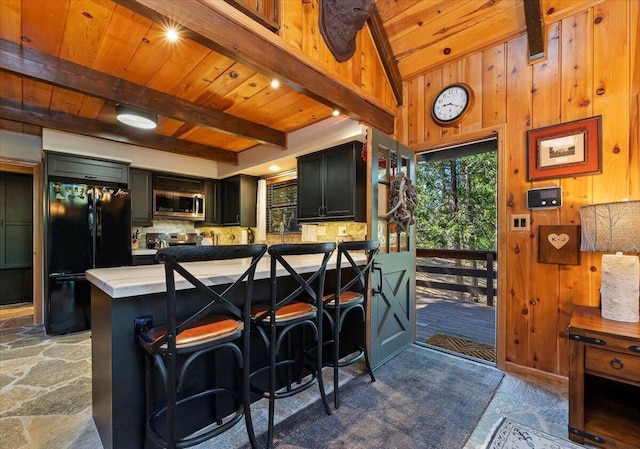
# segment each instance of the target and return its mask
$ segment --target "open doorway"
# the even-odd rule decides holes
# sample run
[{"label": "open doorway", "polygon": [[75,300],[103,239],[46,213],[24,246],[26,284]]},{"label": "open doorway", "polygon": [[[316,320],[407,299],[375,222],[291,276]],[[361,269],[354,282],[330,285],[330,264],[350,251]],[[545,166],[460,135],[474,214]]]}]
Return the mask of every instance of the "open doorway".
[{"label": "open doorway", "polygon": [[0,306],[4,309],[20,306],[33,306],[33,176],[28,173],[16,173],[5,171],[0,171],[0,285],[4,286],[0,290]]},{"label": "open doorway", "polygon": [[416,217],[416,262],[417,279],[416,284],[417,341],[435,348],[492,364],[496,363],[496,337],[497,305],[496,284],[497,240],[497,163],[498,157],[496,137],[417,154],[416,183],[419,199]]}]

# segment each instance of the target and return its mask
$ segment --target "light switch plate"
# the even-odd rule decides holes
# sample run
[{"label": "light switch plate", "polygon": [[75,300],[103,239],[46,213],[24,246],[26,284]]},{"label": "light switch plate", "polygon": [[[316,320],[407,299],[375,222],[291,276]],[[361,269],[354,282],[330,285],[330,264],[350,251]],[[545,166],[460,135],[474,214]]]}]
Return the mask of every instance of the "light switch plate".
[{"label": "light switch plate", "polygon": [[511,223],[510,227],[511,231],[522,232],[526,232],[530,230],[529,218],[529,214],[512,214],[510,217],[510,223]]}]

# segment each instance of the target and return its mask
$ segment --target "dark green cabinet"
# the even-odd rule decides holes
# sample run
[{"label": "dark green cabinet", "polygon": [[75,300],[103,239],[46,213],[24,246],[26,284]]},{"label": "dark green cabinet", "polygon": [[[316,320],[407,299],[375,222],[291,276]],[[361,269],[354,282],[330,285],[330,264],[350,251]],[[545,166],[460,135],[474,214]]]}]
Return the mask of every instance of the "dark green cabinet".
[{"label": "dark green cabinet", "polygon": [[195,227],[204,226],[213,226],[220,225],[221,221],[220,214],[220,181],[216,180],[206,179],[204,181],[205,209],[205,220],[202,222],[196,222]]},{"label": "dark green cabinet", "polygon": [[319,152],[299,157],[297,161],[298,193],[298,222],[350,220],[362,222],[366,222],[366,163],[361,157],[362,142],[354,141]]},{"label": "dark green cabinet", "polygon": [[50,177],[65,178],[79,180],[84,180],[88,183],[102,182],[115,183],[119,185],[127,185],[129,176],[129,165],[125,163],[95,159],[86,157],[56,153],[47,153],[46,157],[47,175]]},{"label": "dark green cabinet", "polygon": [[257,182],[259,178],[245,175],[238,175],[229,178],[223,179],[220,184],[221,192],[220,199],[221,225],[228,226],[256,227]]},{"label": "dark green cabinet", "polygon": [[153,226],[153,221],[152,185],[152,175],[151,171],[140,169],[130,168],[129,188],[131,193],[131,224],[134,226]]},{"label": "dark green cabinet", "polygon": [[8,173],[0,173],[0,269],[21,268],[31,268],[33,256],[33,231],[32,227],[33,219],[33,213],[32,179],[31,175]]},{"label": "dark green cabinet", "polygon": [[153,189],[177,192],[187,192],[202,193],[204,189],[204,179],[184,177],[178,175],[167,173],[153,173]]}]

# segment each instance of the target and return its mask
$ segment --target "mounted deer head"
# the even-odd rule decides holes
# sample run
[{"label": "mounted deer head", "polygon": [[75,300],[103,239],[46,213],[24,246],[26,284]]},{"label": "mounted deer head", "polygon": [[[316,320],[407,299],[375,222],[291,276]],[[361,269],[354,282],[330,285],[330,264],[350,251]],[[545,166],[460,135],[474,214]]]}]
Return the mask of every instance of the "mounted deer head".
[{"label": "mounted deer head", "polygon": [[355,38],[357,34],[369,17],[371,9],[373,5],[373,0],[320,0],[320,14],[319,19],[320,31],[329,49],[339,63],[347,60],[355,53]]}]

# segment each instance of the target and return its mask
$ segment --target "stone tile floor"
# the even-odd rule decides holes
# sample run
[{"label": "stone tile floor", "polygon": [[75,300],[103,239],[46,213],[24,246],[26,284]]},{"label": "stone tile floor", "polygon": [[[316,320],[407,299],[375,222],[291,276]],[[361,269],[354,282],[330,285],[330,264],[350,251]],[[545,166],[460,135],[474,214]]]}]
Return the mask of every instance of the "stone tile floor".
[{"label": "stone tile floor", "polygon": [[[0,449],[46,448],[65,449],[96,449],[102,447],[91,417],[91,358],[90,333],[86,332],[65,336],[49,337],[44,334],[42,327],[31,325],[32,316],[8,318],[0,321]],[[464,449],[479,449],[496,422],[503,416],[562,438],[566,438],[567,408],[567,389],[506,375]],[[235,448],[241,446],[246,436],[243,425],[238,424],[237,430],[212,446],[202,443],[201,447]],[[265,411],[258,407],[254,411],[254,423],[258,432],[263,424]],[[299,398],[297,403],[276,407],[281,410],[301,409],[306,398]],[[340,383],[348,381],[351,375],[347,373]],[[324,384],[331,390],[330,376]],[[453,357],[443,353],[442,357]]]}]

